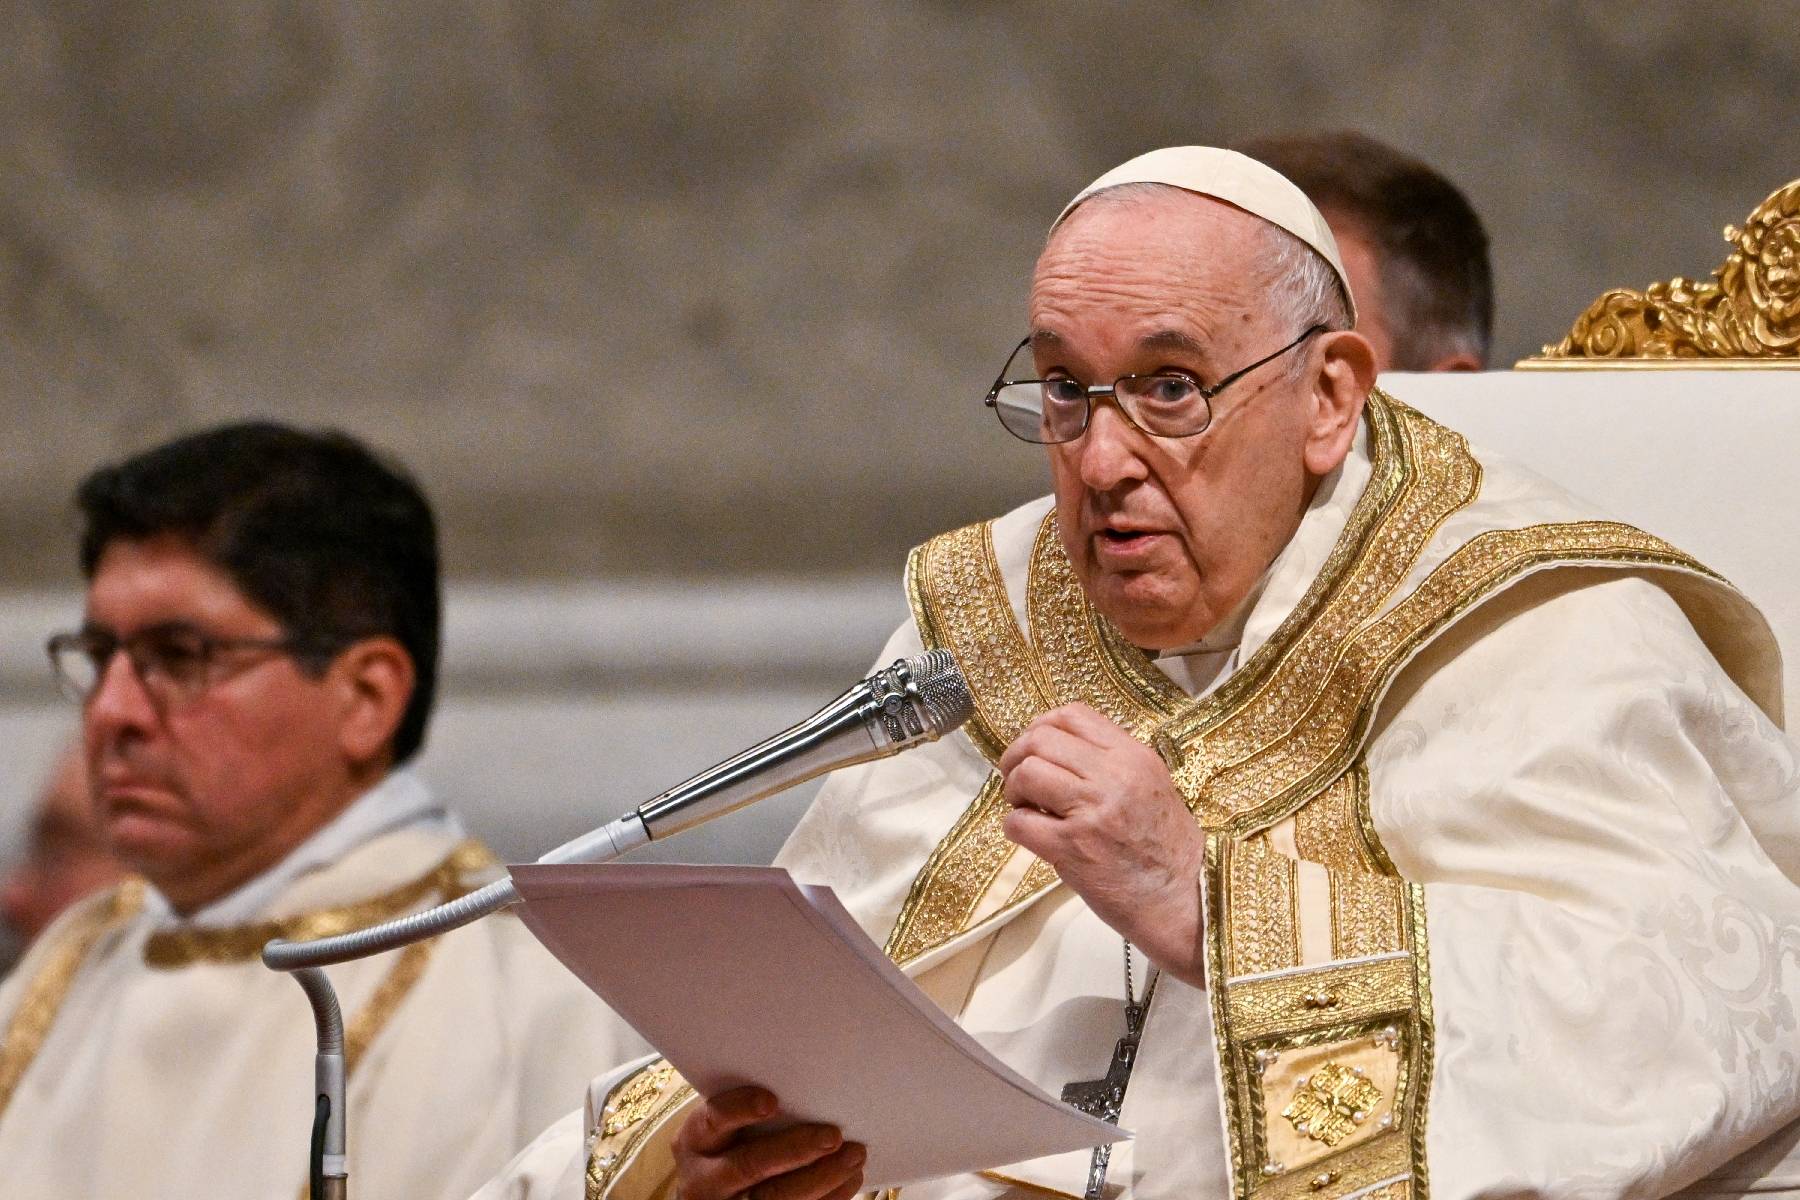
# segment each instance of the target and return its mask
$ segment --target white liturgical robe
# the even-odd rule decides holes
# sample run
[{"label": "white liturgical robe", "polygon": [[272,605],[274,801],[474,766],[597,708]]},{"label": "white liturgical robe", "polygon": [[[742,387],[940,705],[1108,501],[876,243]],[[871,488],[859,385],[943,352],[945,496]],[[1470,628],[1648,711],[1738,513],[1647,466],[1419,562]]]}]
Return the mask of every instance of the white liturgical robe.
[{"label": "white liturgical robe", "polygon": [[[1352,457],[1322,487],[1248,608],[1221,680],[1217,644],[1157,665],[1114,644],[1077,594],[1041,501],[923,548],[908,575],[915,620],[895,634],[880,662],[942,644],[955,650],[978,696],[975,722],[932,746],[835,775],[779,858],[804,882],[830,883],[869,933],[976,1038],[1047,1091],[1103,1074],[1123,1025],[1123,943],[1054,875],[995,838],[994,753],[1036,710],[1081,698],[1156,742],[1207,830],[1208,987],[1160,980],[1119,1122],[1137,1136],[1113,1150],[1108,1195],[1127,1197],[1660,1196],[1800,1191],[1800,1172],[1783,1164],[1800,1106],[1800,761],[1780,726],[1780,666],[1765,625],[1745,601],[1671,546],[1607,521],[1541,478],[1469,450],[1459,437],[1376,393]],[[674,1081],[625,1070],[594,1081],[585,1113],[552,1126],[479,1200],[669,1196],[669,1137],[693,1099]],[[1071,1154],[900,1189],[911,1200],[1083,1194],[1088,1156]],[[1126,685],[1162,706],[1140,722]],[[1043,684],[1035,705],[1008,705]]]},{"label": "white liturgical robe", "polygon": [[[397,772],[353,804],[272,870],[183,922],[140,880],[79,905],[48,930],[0,991],[0,1196],[12,1200],[71,1200],[107,1197],[228,1200],[291,1200],[304,1194],[313,1102],[314,1025],[306,999],[292,979],[264,968],[257,955],[268,936],[315,936],[373,923],[461,893],[492,875],[493,861],[407,772]],[[348,1042],[348,1153],[352,1195],[461,1200],[569,1103],[597,1062],[637,1054],[642,1043],[511,918],[502,915],[402,951],[328,969],[345,1013]]]}]

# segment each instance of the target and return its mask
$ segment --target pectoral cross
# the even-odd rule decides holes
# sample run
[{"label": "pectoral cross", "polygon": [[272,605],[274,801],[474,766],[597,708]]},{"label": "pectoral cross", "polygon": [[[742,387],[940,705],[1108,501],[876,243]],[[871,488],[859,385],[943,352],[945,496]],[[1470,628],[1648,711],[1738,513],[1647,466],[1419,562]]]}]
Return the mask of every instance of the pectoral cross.
[{"label": "pectoral cross", "polygon": [[[1121,1114],[1123,1101],[1134,1063],[1148,1007],[1149,994],[1140,1002],[1127,1001],[1125,1008],[1126,1034],[1116,1043],[1108,1069],[1101,1079],[1070,1082],[1061,1090],[1061,1101],[1082,1112],[1108,1122],[1116,1122]],[[1084,1200],[1100,1200],[1110,1159],[1111,1143],[1094,1148]]]}]

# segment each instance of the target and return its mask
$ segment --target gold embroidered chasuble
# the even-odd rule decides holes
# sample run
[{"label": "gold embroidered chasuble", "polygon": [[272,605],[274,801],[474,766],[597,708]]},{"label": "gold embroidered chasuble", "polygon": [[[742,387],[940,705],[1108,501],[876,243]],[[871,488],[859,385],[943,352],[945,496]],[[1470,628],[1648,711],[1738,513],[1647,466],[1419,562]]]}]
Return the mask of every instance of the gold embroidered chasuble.
[{"label": "gold embroidered chasuble", "polygon": [[[946,533],[913,552],[906,581],[919,643],[954,651],[977,700],[966,737],[989,763],[1037,714],[1076,700],[1096,708],[1157,749],[1209,838],[1204,884],[1208,968],[1212,1071],[1221,1095],[1227,1179],[1236,1197],[1427,1196],[1434,1167],[1427,1146],[1435,1071],[1441,1071],[1426,888],[1398,869],[1372,818],[1368,748],[1388,696],[1414,660],[1429,661],[1446,633],[1484,608],[1515,612],[1610,578],[1652,580],[1748,697],[1779,722],[1780,662],[1761,616],[1711,571],[1660,539],[1617,522],[1573,518],[1566,500],[1543,501],[1509,476],[1489,514],[1480,507],[1485,471],[1460,436],[1377,392],[1366,410],[1370,478],[1303,595],[1220,688],[1192,701],[1088,605],[1047,516],[1030,542],[1023,609],[1009,593],[992,522]],[[1053,871],[1006,842],[997,775],[991,774],[917,871],[886,933],[886,950],[954,1013],[991,965],[980,954],[1032,907],[1061,891]],[[590,1197],[657,1196],[667,1186],[668,1136],[692,1093],[660,1062],[597,1090],[585,1189]],[[997,1171],[994,1185],[1079,1195],[1076,1175]],[[862,813],[869,824],[906,819],[904,797]]]}]

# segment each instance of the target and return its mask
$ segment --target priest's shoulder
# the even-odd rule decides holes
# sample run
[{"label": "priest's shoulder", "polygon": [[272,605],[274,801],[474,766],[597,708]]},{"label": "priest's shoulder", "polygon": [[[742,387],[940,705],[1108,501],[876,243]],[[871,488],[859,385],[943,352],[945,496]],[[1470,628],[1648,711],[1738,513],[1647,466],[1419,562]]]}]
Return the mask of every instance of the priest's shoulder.
[{"label": "priest's shoulder", "polygon": [[72,968],[92,950],[97,939],[126,921],[142,909],[145,884],[140,878],[129,877],[109,888],[102,889],[73,903],[53,920],[33,942],[25,954],[0,984],[0,1017],[12,1011],[22,991],[48,971],[66,966]]}]

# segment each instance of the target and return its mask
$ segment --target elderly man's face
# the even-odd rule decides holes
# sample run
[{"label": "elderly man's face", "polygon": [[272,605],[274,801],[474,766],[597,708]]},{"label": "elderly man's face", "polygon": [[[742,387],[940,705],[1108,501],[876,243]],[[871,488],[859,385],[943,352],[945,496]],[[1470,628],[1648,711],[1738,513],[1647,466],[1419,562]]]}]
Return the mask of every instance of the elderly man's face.
[{"label": "elderly man's face", "polygon": [[[84,739],[95,802],[108,842],[120,857],[145,874],[180,908],[189,895],[202,902],[268,867],[333,812],[345,769],[337,734],[343,701],[328,678],[312,679],[291,656],[278,650],[242,649],[221,653],[206,675],[206,684],[180,700],[157,694],[123,653],[114,653],[84,709]],[[285,633],[275,618],[248,600],[226,575],[177,538],[161,536],[142,541],[116,540],[103,551],[88,589],[85,623],[122,639],[146,630],[175,627],[222,639],[278,639]]]},{"label": "elderly man's face", "polygon": [[[1202,638],[1241,601],[1296,528],[1312,486],[1302,454],[1308,437],[1306,387],[1290,382],[1286,355],[1233,384],[1214,401],[1213,425],[1199,437],[1154,439],[1131,426],[1111,400],[1096,406],[1088,432],[1075,442],[1049,447],[1061,539],[1090,599],[1134,644],[1151,649],[1176,648]],[[1035,363],[1044,376],[1065,375],[1086,383],[1109,383],[1121,375],[1179,371],[1209,384],[1268,354],[1302,331],[1277,325],[1258,302],[1267,274],[1261,221],[1227,205],[1185,192],[1082,205],[1058,228],[1040,258],[1029,299]],[[1305,356],[1314,344],[1308,341],[1289,353]]]}]

